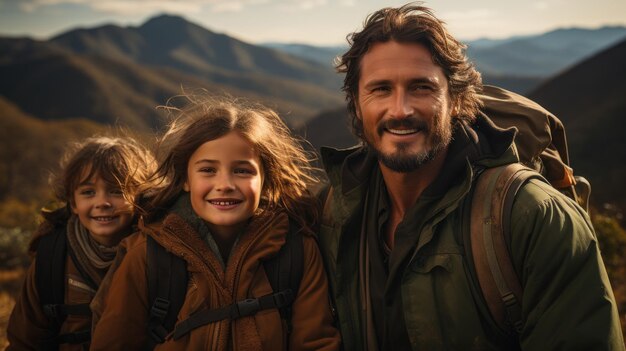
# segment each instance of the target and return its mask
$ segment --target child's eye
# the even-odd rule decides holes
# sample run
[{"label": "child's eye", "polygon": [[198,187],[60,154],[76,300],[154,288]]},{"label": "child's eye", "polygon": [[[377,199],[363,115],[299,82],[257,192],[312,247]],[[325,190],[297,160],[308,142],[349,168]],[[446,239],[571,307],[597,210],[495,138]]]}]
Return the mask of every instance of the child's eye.
[{"label": "child's eye", "polygon": [[91,189],[83,189],[79,191],[79,194],[85,196],[91,196],[95,195],[95,190]]},{"label": "child's eye", "polygon": [[236,168],[235,170],[234,168],[234,173],[237,174],[254,174],[256,173],[252,170],[244,168]]},{"label": "child's eye", "polygon": [[212,174],[216,172],[215,168],[211,167],[202,167],[204,168],[200,168],[198,171],[202,173],[208,173]]},{"label": "child's eye", "polygon": [[113,189],[112,190],[111,188],[110,193],[114,195],[121,196],[123,195],[123,191],[121,189],[117,188]]}]

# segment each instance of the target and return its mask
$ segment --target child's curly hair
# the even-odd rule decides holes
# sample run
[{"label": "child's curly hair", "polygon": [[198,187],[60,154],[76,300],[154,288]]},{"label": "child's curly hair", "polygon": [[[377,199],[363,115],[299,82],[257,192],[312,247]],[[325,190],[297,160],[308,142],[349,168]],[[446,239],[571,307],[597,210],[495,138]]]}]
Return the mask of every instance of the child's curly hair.
[{"label": "child's curly hair", "polygon": [[74,206],[74,191],[82,182],[95,176],[100,176],[106,182],[120,188],[125,198],[133,204],[141,184],[145,184],[148,178],[156,170],[156,162],[151,152],[131,137],[114,137],[100,136],[88,138],[81,142],[74,143],[69,146],[61,161],[60,173],[52,175],[51,182],[57,200],[64,202],[68,206]]}]

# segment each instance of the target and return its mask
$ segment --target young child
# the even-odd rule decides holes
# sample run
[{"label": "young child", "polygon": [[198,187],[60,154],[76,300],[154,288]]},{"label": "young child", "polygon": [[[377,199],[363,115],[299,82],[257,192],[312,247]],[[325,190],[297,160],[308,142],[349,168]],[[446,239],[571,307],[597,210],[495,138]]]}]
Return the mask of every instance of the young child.
[{"label": "young child", "polygon": [[56,198],[66,206],[54,211],[43,211],[44,221],[35,233],[29,251],[36,256],[27,273],[23,287],[10,318],[7,330],[9,345],[7,350],[39,350],[48,349],[71,350],[83,350],[88,348],[91,328],[91,316],[89,305],[115,256],[116,246],[120,240],[132,232],[135,217],[132,203],[139,185],[145,183],[148,175],[154,172],[156,164],[152,155],[131,138],[94,137],[74,145],[66,154],[61,163],[61,171],[53,180]]},{"label": "young child", "polygon": [[[339,348],[339,333],[334,327],[329,303],[328,286],[320,255],[310,227],[316,220],[317,203],[307,190],[307,183],[315,180],[304,151],[275,112],[266,108],[223,99],[215,99],[200,103],[194,103],[171,124],[161,143],[164,158],[159,162],[156,178],[162,185],[148,203],[148,215],[140,225],[140,232],[122,241],[125,256],[114,274],[108,292],[103,291],[103,314],[95,325],[92,350],[137,350],[156,345],[161,350],[334,350]],[[188,277],[181,308],[173,313],[177,316],[173,330],[154,328],[154,310],[160,307],[150,296],[150,259],[146,258],[151,239],[185,264]],[[299,287],[287,301],[291,310],[281,317],[280,300],[272,286],[265,262],[277,256],[285,241],[301,239],[302,255],[291,259],[302,262],[302,273]],[[165,312],[173,301],[161,302]],[[167,278],[172,282],[180,277]]]}]

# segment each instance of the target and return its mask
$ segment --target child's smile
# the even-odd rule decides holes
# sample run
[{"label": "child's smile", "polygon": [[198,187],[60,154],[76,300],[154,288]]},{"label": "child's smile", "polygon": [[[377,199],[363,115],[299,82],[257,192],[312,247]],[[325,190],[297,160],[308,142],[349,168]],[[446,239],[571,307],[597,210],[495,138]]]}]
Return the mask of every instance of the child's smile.
[{"label": "child's smile", "polygon": [[106,246],[113,246],[127,233],[133,217],[131,204],[125,199],[119,187],[108,184],[98,175],[93,178],[82,182],[74,191],[74,199],[72,207],[73,213],[77,215],[81,223],[88,231],[93,239]]},{"label": "child's smile", "polygon": [[262,183],[262,169],[259,156],[250,143],[238,133],[230,132],[224,136],[204,143],[193,153],[188,162],[187,179],[184,186],[184,190],[190,192],[192,208],[197,215],[206,221],[209,228],[213,233],[230,236],[242,228],[249,218],[253,216],[260,202]]}]

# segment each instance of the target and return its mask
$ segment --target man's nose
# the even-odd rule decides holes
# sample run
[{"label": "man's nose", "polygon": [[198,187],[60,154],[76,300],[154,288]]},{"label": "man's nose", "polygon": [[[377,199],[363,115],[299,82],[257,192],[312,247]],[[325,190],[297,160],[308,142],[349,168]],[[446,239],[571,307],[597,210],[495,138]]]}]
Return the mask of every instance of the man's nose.
[{"label": "man's nose", "polygon": [[415,111],[412,105],[410,97],[405,90],[398,90],[394,95],[392,101],[392,105],[390,109],[390,117],[395,118],[406,118],[413,115]]}]

